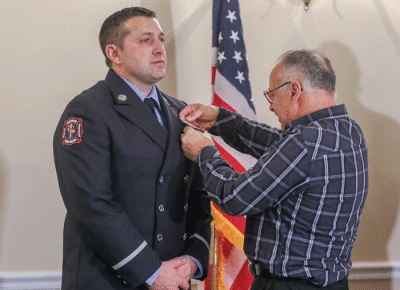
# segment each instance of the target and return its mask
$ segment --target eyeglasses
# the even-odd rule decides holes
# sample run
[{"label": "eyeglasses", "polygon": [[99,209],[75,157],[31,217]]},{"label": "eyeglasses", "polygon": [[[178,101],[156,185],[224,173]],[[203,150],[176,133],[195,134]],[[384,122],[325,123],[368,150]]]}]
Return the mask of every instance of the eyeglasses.
[{"label": "eyeglasses", "polygon": [[281,88],[286,85],[291,83],[291,81],[289,81],[271,90],[267,91],[265,91],[263,92],[265,97],[266,97],[267,101],[271,104],[273,104],[272,96],[271,94],[272,92]]}]

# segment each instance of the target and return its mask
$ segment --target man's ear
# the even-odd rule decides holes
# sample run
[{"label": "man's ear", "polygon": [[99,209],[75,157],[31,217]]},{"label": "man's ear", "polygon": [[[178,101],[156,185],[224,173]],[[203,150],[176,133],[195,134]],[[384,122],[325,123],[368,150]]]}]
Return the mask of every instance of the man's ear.
[{"label": "man's ear", "polygon": [[110,44],[106,46],[105,51],[108,58],[114,63],[118,65],[121,64],[120,50],[119,47],[114,44]]},{"label": "man's ear", "polygon": [[292,82],[291,84],[291,88],[292,102],[297,102],[299,100],[301,93],[302,89],[300,83],[298,82]]}]

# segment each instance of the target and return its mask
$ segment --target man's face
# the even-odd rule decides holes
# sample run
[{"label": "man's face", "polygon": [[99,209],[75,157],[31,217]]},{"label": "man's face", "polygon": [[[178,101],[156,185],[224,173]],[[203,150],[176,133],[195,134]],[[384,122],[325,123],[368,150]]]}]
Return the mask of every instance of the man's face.
[{"label": "man's face", "polygon": [[123,44],[123,50],[119,49],[122,74],[122,76],[135,85],[140,89],[150,86],[164,78],[166,75],[166,54],[163,43],[164,41],[164,34],[158,22],[155,18],[141,17],[142,16],[132,18],[126,21],[124,25],[130,32],[125,38]]},{"label": "man's face", "polygon": [[[281,129],[284,130],[287,123],[293,120],[292,104],[291,97],[291,85],[290,83],[272,92],[271,95],[273,102],[270,106],[270,110],[274,112],[278,117],[279,121],[281,124]],[[280,64],[278,64],[272,71],[270,75],[269,90],[271,90],[280,86],[286,82],[291,80],[285,78]]]}]

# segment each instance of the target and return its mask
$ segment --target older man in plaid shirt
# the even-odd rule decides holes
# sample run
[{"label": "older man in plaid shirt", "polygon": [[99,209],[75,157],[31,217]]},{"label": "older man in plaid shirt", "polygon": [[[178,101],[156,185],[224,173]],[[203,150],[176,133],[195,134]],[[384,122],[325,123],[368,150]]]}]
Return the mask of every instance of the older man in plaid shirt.
[{"label": "older man in plaid shirt", "polygon": [[244,251],[252,263],[250,269],[255,278],[251,289],[348,289],[348,275],[352,264],[351,254],[368,189],[368,174],[367,147],[361,128],[349,117],[344,105],[335,105],[335,87],[336,77],[329,59],[314,50],[288,51],[282,56],[270,75],[270,90],[264,92],[272,111],[277,115],[281,124],[281,130],[252,121],[222,108],[197,104],[187,106],[179,116],[215,135],[221,136],[227,143],[242,152],[250,154],[259,160],[254,167],[241,174],[234,171],[221,157],[212,140],[198,131],[186,127],[182,136],[182,147],[187,157],[199,162],[208,195],[226,213],[236,216],[247,215]]}]

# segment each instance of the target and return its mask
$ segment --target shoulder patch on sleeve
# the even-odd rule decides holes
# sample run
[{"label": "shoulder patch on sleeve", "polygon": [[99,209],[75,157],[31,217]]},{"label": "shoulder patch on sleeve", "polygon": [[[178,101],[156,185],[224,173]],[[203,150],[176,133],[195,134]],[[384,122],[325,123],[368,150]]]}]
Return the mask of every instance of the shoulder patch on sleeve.
[{"label": "shoulder patch on sleeve", "polygon": [[70,145],[78,143],[81,143],[83,131],[82,120],[81,118],[71,118],[64,122],[64,124],[62,134],[62,145]]}]

